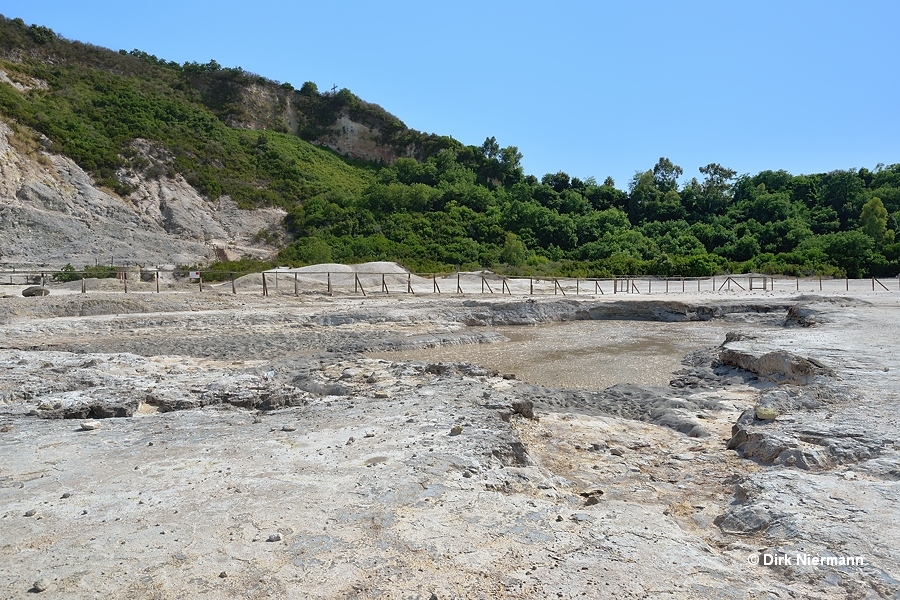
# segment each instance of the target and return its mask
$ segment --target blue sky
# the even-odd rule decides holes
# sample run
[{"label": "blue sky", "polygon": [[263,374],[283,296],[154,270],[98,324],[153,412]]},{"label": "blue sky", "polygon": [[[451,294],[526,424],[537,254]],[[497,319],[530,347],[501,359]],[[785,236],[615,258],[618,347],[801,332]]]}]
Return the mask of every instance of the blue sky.
[{"label": "blue sky", "polygon": [[0,0],[0,13],[50,27],[63,36],[116,50],[137,48],[175,62],[215,60],[299,87],[312,80],[322,89],[345,86],[366,101],[377,103],[415,129],[451,136],[469,145],[494,135],[501,146],[516,145],[523,154],[525,172],[539,176],[561,170],[579,178],[612,176],[623,190],[637,170],[648,170],[664,155],[685,169],[684,182],[711,161],[751,175],[763,169],[784,169],[796,174],[900,163],[900,35],[900,1],[662,1],[598,2],[472,1],[435,2],[388,0],[209,2],[158,0],[141,3],[116,1]]}]

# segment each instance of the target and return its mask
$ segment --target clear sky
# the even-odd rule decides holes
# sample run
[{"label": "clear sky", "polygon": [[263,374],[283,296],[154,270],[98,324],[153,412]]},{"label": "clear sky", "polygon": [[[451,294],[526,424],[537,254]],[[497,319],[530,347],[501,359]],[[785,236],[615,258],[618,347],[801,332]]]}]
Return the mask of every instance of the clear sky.
[{"label": "clear sky", "polygon": [[0,0],[0,14],[50,27],[65,37],[115,49],[139,49],[176,62],[214,60],[296,86],[313,80],[321,90],[346,87],[366,101],[377,103],[415,129],[450,136],[469,145],[494,135],[502,146],[518,146],[526,172],[537,176],[561,170],[579,178],[612,176],[623,190],[636,171],[650,169],[662,155],[684,168],[686,180],[711,161],[751,175],[765,169],[782,169],[799,174],[900,163],[900,1],[886,0],[622,1],[482,1],[372,0],[216,2],[159,0],[149,2],[45,0]]}]

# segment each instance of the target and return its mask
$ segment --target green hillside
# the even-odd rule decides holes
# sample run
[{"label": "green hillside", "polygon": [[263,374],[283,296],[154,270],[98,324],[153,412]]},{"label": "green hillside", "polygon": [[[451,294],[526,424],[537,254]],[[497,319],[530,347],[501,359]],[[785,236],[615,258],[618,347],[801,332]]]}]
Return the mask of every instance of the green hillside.
[{"label": "green hillside", "polygon": [[[29,127],[50,139],[49,150],[67,155],[92,174],[98,182],[125,196],[131,191],[120,173],[141,172],[153,178],[180,174],[210,200],[229,194],[243,207],[278,205],[288,210],[286,225],[295,240],[282,250],[277,262],[297,264],[327,261],[397,260],[418,271],[489,267],[511,273],[552,273],[586,276],[645,274],[691,276],[740,271],[861,276],[894,276],[900,269],[900,246],[894,234],[900,224],[900,164],[798,176],[779,170],[740,175],[716,163],[702,167],[703,180],[680,181],[682,169],[665,158],[638,171],[624,190],[611,180],[578,179],[562,172],[538,177],[524,174],[516,146],[502,147],[491,137],[482,146],[466,146],[450,138],[416,132],[379,107],[365,102],[347,90],[321,94],[311,82],[298,89],[214,62],[175,64],[139,51],[117,52],[63,39],[49,29],[3,18],[0,22],[0,68],[26,91],[0,82],[0,114],[25,137]],[[391,156],[413,156],[384,164],[348,160],[317,145],[342,114],[380,132],[379,142]],[[264,90],[277,106],[274,111],[247,102],[244,92],[251,85]],[[134,149],[136,138],[153,142],[154,162]]]}]

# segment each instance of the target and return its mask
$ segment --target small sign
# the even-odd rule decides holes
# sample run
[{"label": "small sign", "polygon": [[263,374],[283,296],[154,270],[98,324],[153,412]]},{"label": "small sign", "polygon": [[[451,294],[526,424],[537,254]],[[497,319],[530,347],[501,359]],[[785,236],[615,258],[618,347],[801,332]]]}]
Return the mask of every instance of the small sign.
[{"label": "small sign", "polygon": [[200,279],[201,277],[201,272],[199,271],[190,271],[189,273],[189,277],[193,279]]}]

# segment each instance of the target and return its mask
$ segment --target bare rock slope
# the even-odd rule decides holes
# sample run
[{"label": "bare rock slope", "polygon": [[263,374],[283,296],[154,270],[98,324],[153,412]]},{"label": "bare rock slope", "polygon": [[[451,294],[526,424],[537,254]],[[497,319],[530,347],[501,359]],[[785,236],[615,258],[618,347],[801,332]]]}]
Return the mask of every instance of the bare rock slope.
[{"label": "bare rock slope", "polygon": [[[219,247],[239,256],[246,253],[264,255],[273,250],[253,241],[259,230],[279,230],[284,212],[272,209],[242,211],[227,197],[213,203],[208,202],[180,177],[149,178],[141,174],[132,174],[129,181],[137,190],[126,199],[110,191],[96,187],[90,177],[70,159],[38,150],[30,153],[19,150],[10,138],[16,133],[0,120],[0,265],[23,267],[42,265],[57,268],[71,262],[75,267],[113,260],[118,264],[193,264],[211,259],[215,248]],[[136,150],[153,160],[152,147],[139,139],[135,144]]]}]

